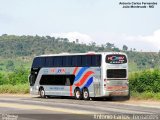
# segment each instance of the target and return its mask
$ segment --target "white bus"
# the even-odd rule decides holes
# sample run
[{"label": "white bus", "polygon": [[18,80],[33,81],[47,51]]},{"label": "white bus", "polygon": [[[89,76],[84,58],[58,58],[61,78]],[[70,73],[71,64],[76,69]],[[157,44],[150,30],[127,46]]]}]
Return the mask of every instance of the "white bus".
[{"label": "white bus", "polygon": [[116,52],[117,53],[109,52],[89,52],[87,53],[78,53],[68,54],[70,53],[63,54],[43,55],[35,57],[33,61],[29,78],[30,86],[30,93],[33,95],[40,95],[41,98],[52,96],[73,96],[77,99],[81,99],[88,100],[91,98],[103,97],[122,96],[128,99],[130,95],[129,93],[128,70],[128,61],[126,53]]}]

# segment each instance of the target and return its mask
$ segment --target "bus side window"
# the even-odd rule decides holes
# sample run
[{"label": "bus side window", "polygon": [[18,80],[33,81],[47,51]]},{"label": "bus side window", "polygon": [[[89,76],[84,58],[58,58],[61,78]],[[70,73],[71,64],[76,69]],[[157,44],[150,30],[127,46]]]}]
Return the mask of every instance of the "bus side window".
[{"label": "bus side window", "polygon": [[65,84],[66,86],[70,86],[71,85],[70,82],[70,78],[66,77],[66,81]]},{"label": "bus side window", "polygon": [[82,66],[86,66],[87,61],[86,58],[87,60],[86,56],[82,56]]},{"label": "bus side window", "polygon": [[62,57],[61,56],[58,56],[54,57],[54,67],[62,67],[63,63],[62,65]]},{"label": "bus side window", "polygon": [[68,86],[73,85],[74,79],[75,79],[75,75],[65,75],[66,80],[65,85]]},{"label": "bus side window", "polygon": [[62,67],[63,65],[63,61],[61,60],[63,60],[61,56],[59,57],[58,58],[58,67]]},{"label": "bus side window", "polygon": [[96,56],[92,56],[91,61],[92,66],[96,66]]},{"label": "bus side window", "polygon": [[41,57],[36,57],[33,61],[32,68],[39,68],[45,65],[45,58]]},{"label": "bus side window", "polygon": [[92,57],[93,56],[89,55],[85,57],[87,57],[86,63],[87,61],[86,65],[89,66],[93,66],[92,63],[91,59],[92,61]]},{"label": "bus side window", "polygon": [[68,67],[72,67],[72,56],[67,56],[67,63]]},{"label": "bus side window", "polygon": [[101,66],[101,55],[98,55],[96,58],[96,62],[97,64],[96,63],[97,66]]},{"label": "bus side window", "polygon": [[46,57],[45,66],[48,67],[52,67],[53,65],[53,57]]},{"label": "bus side window", "polygon": [[67,67],[68,66],[67,63],[67,56],[63,56],[62,59],[63,67]]},{"label": "bus side window", "polygon": [[70,85],[73,85],[75,77],[75,75],[70,75],[69,77],[70,81]]},{"label": "bus side window", "polygon": [[72,66],[77,66],[77,57],[76,56],[72,56]]},{"label": "bus side window", "polygon": [[95,58],[91,59],[94,61],[92,61],[95,67],[96,66],[101,66],[101,55],[92,56]]},{"label": "bus side window", "polygon": [[80,56],[76,56],[77,58],[77,65],[75,66],[81,67],[82,65],[82,56],[78,55]]},{"label": "bus side window", "polygon": [[71,66],[72,61],[71,60],[71,56],[63,56],[63,61],[62,59],[63,63],[63,67],[71,67],[72,65]]},{"label": "bus side window", "polygon": [[41,79],[40,80],[40,85],[64,85],[68,86],[73,85],[73,80],[74,82],[75,76],[73,75],[42,75]]}]

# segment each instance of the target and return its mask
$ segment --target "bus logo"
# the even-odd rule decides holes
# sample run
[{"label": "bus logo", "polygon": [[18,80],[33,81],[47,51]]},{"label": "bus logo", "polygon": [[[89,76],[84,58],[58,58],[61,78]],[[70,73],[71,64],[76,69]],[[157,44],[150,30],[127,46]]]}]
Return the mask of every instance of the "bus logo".
[{"label": "bus logo", "polygon": [[108,60],[114,61],[121,60],[119,61],[124,60],[124,56],[112,56],[107,58],[109,59]]},{"label": "bus logo", "polygon": [[57,69],[57,73],[65,73],[66,71],[64,68],[62,69]]}]

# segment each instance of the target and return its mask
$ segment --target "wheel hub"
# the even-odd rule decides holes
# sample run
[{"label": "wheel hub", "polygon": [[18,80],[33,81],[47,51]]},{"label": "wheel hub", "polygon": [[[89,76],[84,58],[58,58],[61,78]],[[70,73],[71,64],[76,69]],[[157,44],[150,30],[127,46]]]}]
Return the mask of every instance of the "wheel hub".
[{"label": "wheel hub", "polygon": [[88,96],[88,92],[86,90],[84,93],[84,98],[87,98]]}]

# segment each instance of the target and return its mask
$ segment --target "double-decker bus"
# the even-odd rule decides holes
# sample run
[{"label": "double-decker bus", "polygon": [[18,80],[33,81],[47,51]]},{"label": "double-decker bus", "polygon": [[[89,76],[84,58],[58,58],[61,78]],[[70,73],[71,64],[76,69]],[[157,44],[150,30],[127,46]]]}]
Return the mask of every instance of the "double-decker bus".
[{"label": "double-decker bus", "polygon": [[129,93],[128,70],[128,62],[126,53],[117,52],[113,53],[114,52],[89,52],[87,53],[76,53],[70,54],[68,53],[64,54],[42,55],[35,57],[33,61],[29,78],[30,88],[30,93],[33,95],[40,95],[41,98],[52,96],[72,96],[76,99],[81,99],[88,100],[91,98],[103,97],[122,96],[127,98],[125,99],[129,99]]}]

